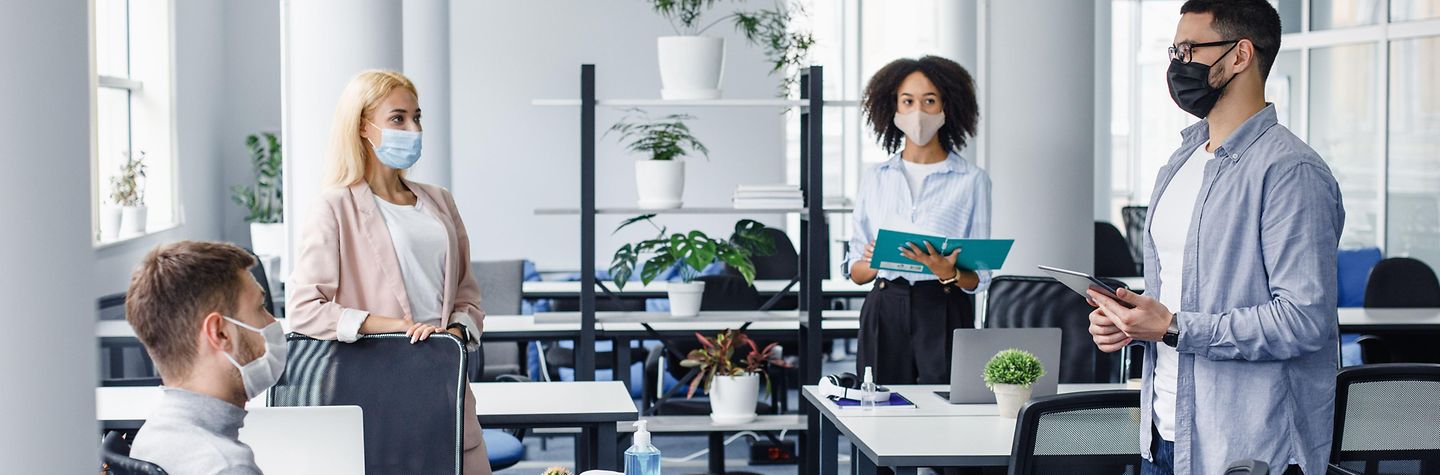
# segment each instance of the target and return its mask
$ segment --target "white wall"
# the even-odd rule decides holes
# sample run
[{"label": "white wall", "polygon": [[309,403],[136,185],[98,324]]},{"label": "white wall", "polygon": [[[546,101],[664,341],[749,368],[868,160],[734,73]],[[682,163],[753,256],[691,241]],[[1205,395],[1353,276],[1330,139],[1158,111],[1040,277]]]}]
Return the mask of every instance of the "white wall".
[{"label": "white wall", "polygon": [[95,473],[98,459],[93,390],[97,363],[94,345],[57,345],[57,339],[82,340],[92,329],[93,302],[76,296],[89,293],[84,279],[90,272],[90,167],[87,2],[83,0],[56,0],[41,2],[7,2],[0,18],[0,40],[12,47],[0,48],[0,61],[7,73],[0,76],[6,107],[17,113],[0,115],[0,141],[8,145],[0,160],[10,179],[0,190],[0,211],[11,228],[0,234],[0,259],[6,270],[0,273],[0,288],[13,337],[0,347],[0,375],[4,376],[6,390],[0,393],[0,457],[7,473]]},{"label": "white wall", "polygon": [[[580,64],[596,63],[598,98],[658,98],[660,85],[656,57],[656,37],[673,34],[670,26],[643,2],[628,0],[550,0],[517,2],[453,2],[451,10],[453,127],[452,189],[471,236],[472,259],[479,260],[530,258],[543,269],[579,269],[579,216],[534,216],[535,207],[579,207],[579,109],[532,107],[532,98],[578,98]],[[691,128],[711,150],[711,161],[687,158],[686,206],[727,206],[736,184],[784,182],[785,126],[778,109],[651,109],[651,115],[684,112],[697,116]],[[746,44],[727,22],[711,30],[711,35],[726,37],[727,56],[722,87],[726,98],[773,98],[778,79],[770,75],[761,50]],[[597,114],[597,206],[635,206],[633,159],[614,139],[600,135],[621,115],[621,111],[601,109]],[[626,216],[603,216],[597,220],[597,264],[602,270],[621,241],[649,238],[654,231],[637,230],[612,237],[611,230]],[[661,216],[671,230],[698,229],[725,238],[741,216]],[[766,216],[762,221],[773,226],[784,225],[780,216]]]},{"label": "white wall", "polygon": [[253,185],[254,181],[249,154],[244,142],[246,136],[264,131],[280,133],[280,60],[279,1],[242,2],[225,1],[223,6],[224,28],[224,89],[219,134],[215,137],[219,151],[218,157],[223,160],[224,198],[220,204],[222,220],[222,237],[226,240],[248,245],[250,241],[248,224],[244,221],[247,211],[229,200],[229,189],[234,185]]}]

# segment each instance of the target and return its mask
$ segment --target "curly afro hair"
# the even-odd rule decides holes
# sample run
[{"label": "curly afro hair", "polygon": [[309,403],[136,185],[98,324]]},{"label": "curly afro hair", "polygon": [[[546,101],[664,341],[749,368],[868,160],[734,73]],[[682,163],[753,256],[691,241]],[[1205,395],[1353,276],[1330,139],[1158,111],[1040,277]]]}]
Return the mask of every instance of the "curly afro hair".
[{"label": "curly afro hair", "polygon": [[979,114],[974,82],[971,76],[962,66],[946,58],[935,56],[925,56],[918,59],[902,58],[887,64],[874,75],[867,86],[862,99],[862,106],[866,122],[875,132],[878,144],[890,154],[899,150],[904,142],[904,134],[893,122],[898,102],[898,89],[903,81],[912,73],[919,72],[925,75],[938,89],[946,122],[939,130],[936,137],[946,152],[955,152],[964,147],[968,137],[973,137],[977,128]]}]

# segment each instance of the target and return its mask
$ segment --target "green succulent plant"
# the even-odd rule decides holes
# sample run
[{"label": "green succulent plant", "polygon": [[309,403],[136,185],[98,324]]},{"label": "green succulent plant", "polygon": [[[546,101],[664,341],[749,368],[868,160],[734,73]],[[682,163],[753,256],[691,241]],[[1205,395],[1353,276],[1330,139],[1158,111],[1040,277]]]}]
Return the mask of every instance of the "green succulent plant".
[{"label": "green succulent plant", "polygon": [[986,386],[992,388],[996,384],[1008,384],[1028,387],[1046,373],[1039,359],[1031,353],[1013,348],[1000,351],[987,363],[984,369],[983,376]]}]

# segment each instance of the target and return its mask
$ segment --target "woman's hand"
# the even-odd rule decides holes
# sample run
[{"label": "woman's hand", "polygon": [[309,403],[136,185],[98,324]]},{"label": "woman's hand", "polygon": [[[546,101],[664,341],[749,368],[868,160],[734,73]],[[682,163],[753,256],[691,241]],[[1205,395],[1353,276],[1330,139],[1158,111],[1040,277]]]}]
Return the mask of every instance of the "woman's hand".
[{"label": "woman's hand", "polygon": [[925,240],[923,249],[914,243],[908,243],[900,248],[901,254],[905,257],[925,265],[935,275],[943,280],[955,278],[959,275],[959,271],[956,267],[956,261],[960,251],[958,247],[948,255],[942,254]]},{"label": "woman's hand", "polygon": [[423,323],[416,323],[408,319],[405,321],[411,324],[405,331],[405,335],[410,337],[412,345],[417,342],[426,340],[433,334],[445,331],[443,328]]},{"label": "woman's hand", "polygon": [[870,267],[869,264],[873,256],[874,243],[871,242],[866,245],[862,260],[857,261],[852,265],[850,274],[852,282],[862,285],[871,281],[875,278],[878,272]]}]

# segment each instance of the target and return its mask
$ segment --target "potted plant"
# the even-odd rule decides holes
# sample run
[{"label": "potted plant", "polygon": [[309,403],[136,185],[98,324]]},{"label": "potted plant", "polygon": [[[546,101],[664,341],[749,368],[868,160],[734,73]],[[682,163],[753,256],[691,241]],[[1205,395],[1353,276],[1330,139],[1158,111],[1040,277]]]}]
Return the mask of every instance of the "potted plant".
[{"label": "potted plant", "polygon": [[[807,58],[809,49],[815,42],[809,31],[792,31],[790,25],[795,17],[805,14],[798,2],[787,5],[776,4],[774,8],[749,11],[739,10],[702,25],[703,16],[717,4],[720,0],[649,0],[654,11],[669,21],[676,35],[657,38],[657,51],[662,83],[661,98],[674,100],[719,98],[725,54],[723,38],[702,36],[709,29],[729,19],[751,45],[764,46],[766,56],[772,63],[771,73],[784,72],[788,66],[802,64]],[[787,73],[778,93],[782,97],[788,94],[790,86],[798,80],[798,70]]]},{"label": "potted plant", "polygon": [[280,256],[285,248],[285,237],[283,225],[283,184],[281,147],[276,134],[265,132],[248,136],[245,142],[250,154],[255,177],[254,185],[232,186],[232,201],[248,210],[246,220],[250,224],[252,250],[259,256]]},{"label": "potted plant", "polygon": [[768,255],[774,252],[774,242],[763,232],[764,224],[747,219],[737,222],[730,238],[726,240],[714,239],[697,230],[686,233],[667,234],[667,229],[656,225],[652,220],[654,213],[628,219],[616,228],[616,232],[634,223],[642,221],[650,223],[658,232],[655,238],[623,246],[615,252],[609,271],[614,284],[622,290],[632,276],[642,253],[651,255],[640,268],[641,283],[648,284],[664,271],[678,265],[681,282],[669,282],[667,289],[672,316],[685,317],[698,315],[705,282],[694,281],[700,271],[718,259],[741,273],[747,283],[753,283],[755,268],[750,256],[755,254]]},{"label": "potted plant", "polygon": [[[762,349],[742,331],[727,329],[712,340],[696,332],[696,337],[703,347],[691,351],[680,363],[682,367],[699,369],[699,374],[690,381],[687,398],[692,397],[702,384],[710,398],[712,410],[711,419],[720,424],[735,424],[748,422],[755,418],[759,391],[759,379],[764,378],[766,391],[769,392],[771,382],[765,369],[772,365],[784,368],[791,366],[779,356],[776,343],[770,343]],[[736,351],[750,350],[741,358],[737,358]]]},{"label": "potted plant", "polygon": [[653,119],[641,109],[630,109],[625,117],[610,128],[606,135],[612,132],[620,134],[620,140],[628,142],[627,150],[648,155],[648,159],[636,160],[636,181],[639,207],[645,209],[662,209],[677,208],[681,206],[684,187],[684,162],[679,159],[695,151],[708,159],[708,150],[692,133],[684,121],[694,118],[685,114],[671,114],[658,119]]},{"label": "potted plant", "polygon": [[1032,385],[1045,373],[1042,363],[1031,353],[1012,348],[1000,351],[986,364],[983,377],[985,383],[996,395],[999,415],[1003,417],[1016,418],[1021,405],[1030,399]]},{"label": "potted plant", "polygon": [[[146,209],[144,199],[144,182],[146,166],[144,162],[146,155],[144,151],[134,154],[126,151],[122,153],[124,160],[121,164],[119,173],[111,178],[111,202],[120,208],[121,214],[119,230],[116,237],[129,237],[144,234],[146,227]],[[102,232],[106,218],[102,214]]]}]

